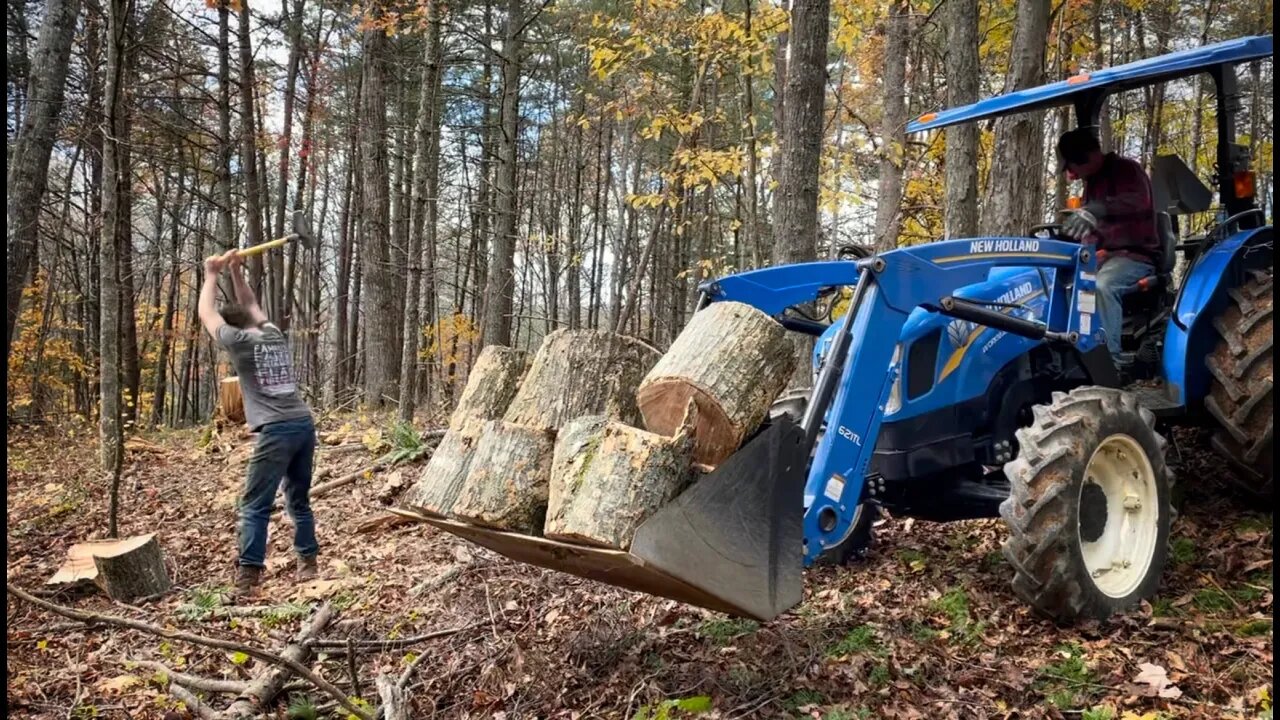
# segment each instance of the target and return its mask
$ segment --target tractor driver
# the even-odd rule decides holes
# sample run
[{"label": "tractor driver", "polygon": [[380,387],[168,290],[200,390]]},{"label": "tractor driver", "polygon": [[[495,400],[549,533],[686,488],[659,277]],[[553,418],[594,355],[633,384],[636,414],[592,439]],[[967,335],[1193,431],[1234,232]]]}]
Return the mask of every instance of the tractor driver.
[{"label": "tractor driver", "polygon": [[1076,241],[1094,245],[1101,254],[1097,276],[1097,303],[1100,323],[1105,332],[1108,349],[1115,359],[1121,350],[1122,296],[1141,279],[1153,275],[1160,249],[1153,208],[1153,197],[1149,178],[1139,163],[1112,152],[1104,154],[1092,128],[1080,127],[1063,134],[1056,145],[1062,170],[1071,178],[1084,180],[1083,206],[1071,212],[1062,225],[1062,234]]}]

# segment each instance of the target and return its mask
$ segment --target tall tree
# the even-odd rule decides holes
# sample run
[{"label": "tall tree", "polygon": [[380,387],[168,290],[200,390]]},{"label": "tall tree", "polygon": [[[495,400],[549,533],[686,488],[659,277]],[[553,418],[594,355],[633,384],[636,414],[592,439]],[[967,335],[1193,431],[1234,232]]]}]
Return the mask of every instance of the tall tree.
[{"label": "tall tree", "polygon": [[103,141],[103,161],[102,222],[99,244],[101,254],[100,351],[100,441],[102,466],[111,473],[109,536],[116,537],[118,528],[118,494],[123,462],[120,311],[122,307],[119,276],[119,226],[123,219],[120,210],[123,181],[127,180],[120,171],[121,144],[125,141],[126,121],[125,93],[127,60],[125,53],[131,8],[128,0],[109,0],[107,7],[106,76],[104,91],[103,113],[106,130]]},{"label": "tall tree", "polygon": [[38,239],[39,217],[48,179],[48,169],[62,107],[71,48],[79,7],[79,0],[48,0],[34,56],[29,64],[35,70],[28,76],[26,92],[27,112],[22,118],[16,140],[9,147],[7,180],[6,359],[9,355],[23,292],[30,280]]},{"label": "tall tree", "polygon": [[[254,74],[250,27],[250,9],[248,0],[237,0],[239,4],[239,18],[238,37],[240,72],[239,78],[241,133],[241,154],[239,166],[244,178],[245,221],[247,245],[251,247],[261,243],[264,238],[262,203],[256,136],[254,101]],[[263,291],[263,256],[259,254],[249,259],[255,292],[261,296]],[[270,317],[278,317],[279,309],[269,297],[266,311]]]},{"label": "tall tree", "polygon": [[418,366],[418,340],[422,323],[419,312],[421,295],[425,295],[427,309],[425,320],[428,326],[435,321],[435,264],[438,217],[440,131],[442,116],[441,90],[443,57],[440,0],[429,0],[427,8],[427,25],[420,105],[415,133],[415,146],[412,198],[412,224],[409,253],[410,272],[405,307],[399,415],[402,421],[411,421],[416,409]]},{"label": "tall tree", "polygon": [[[1043,180],[1043,111],[1013,115],[996,120],[994,148],[982,219],[983,233],[989,235],[1017,235],[1039,220]],[[1004,91],[1011,92],[1041,83],[1044,78],[1045,54],[1050,17],[1050,0],[1018,0],[1016,20],[1008,69],[1005,76]]]},{"label": "tall tree", "polygon": [[830,12],[828,0],[793,3],[787,48],[778,184],[774,197],[773,261],[778,264],[814,260],[817,254],[819,165],[823,128],[827,51]]},{"label": "tall tree", "polygon": [[901,228],[901,212],[905,158],[906,93],[906,73],[907,55],[910,42],[910,15],[906,0],[892,0],[884,27],[883,71],[881,80],[884,96],[880,136],[875,233],[876,247],[882,251],[896,248]]},{"label": "tall tree", "polygon": [[[947,128],[945,132],[945,206],[944,225],[946,238],[960,238],[974,236],[978,230],[978,126],[973,122]],[[945,68],[948,105],[953,107],[977,101],[979,90],[979,8],[977,0],[947,0],[946,15],[946,49]]]},{"label": "tall tree", "polygon": [[[386,77],[387,36],[385,29],[374,27],[364,31],[363,53],[363,95],[360,125],[363,198],[361,216],[363,233],[356,258],[363,268],[363,324],[366,336],[365,348],[364,401],[371,408],[381,407],[389,398],[394,399],[398,390],[400,347],[396,340],[400,327],[401,298],[395,297],[395,285],[390,266],[390,225]],[[354,341],[348,351],[353,353],[357,347]]]},{"label": "tall tree", "polygon": [[515,286],[514,261],[518,214],[516,189],[519,121],[519,88],[524,20],[522,0],[508,0],[501,55],[502,67],[502,87],[500,121],[498,137],[498,165],[495,176],[497,221],[487,280],[482,328],[484,344],[510,345],[512,337],[512,312]]}]

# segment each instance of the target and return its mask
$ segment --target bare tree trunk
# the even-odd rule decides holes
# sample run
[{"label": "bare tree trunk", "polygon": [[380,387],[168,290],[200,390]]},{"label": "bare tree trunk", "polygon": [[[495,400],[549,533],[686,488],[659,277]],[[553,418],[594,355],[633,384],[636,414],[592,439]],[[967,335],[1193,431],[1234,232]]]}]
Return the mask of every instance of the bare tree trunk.
[{"label": "bare tree trunk", "polygon": [[100,357],[101,412],[100,423],[101,463],[112,475],[109,523],[109,536],[116,537],[118,524],[118,492],[123,460],[121,389],[120,379],[121,341],[119,329],[121,301],[118,251],[122,175],[119,168],[120,145],[124,138],[126,109],[124,105],[126,60],[125,55],[129,9],[128,0],[109,0],[107,8],[106,76],[104,92],[104,121],[108,129],[103,142],[103,219],[100,240],[102,278]]},{"label": "bare tree trunk", "polygon": [[169,279],[165,300],[159,351],[155,371],[155,382],[153,388],[153,401],[151,413],[151,425],[159,425],[163,422],[165,403],[169,377],[167,373],[169,359],[173,342],[175,316],[181,275],[180,250],[181,234],[181,208],[184,198],[185,166],[179,149],[178,154],[176,186],[171,207],[172,218],[170,230]]},{"label": "bare tree trunk", "polygon": [[[248,0],[240,0],[238,36],[240,71],[239,79],[241,126],[241,155],[239,167],[244,177],[245,218],[247,245],[251,247],[264,241],[263,219],[256,139],[253,87],[254,83],[253,62],[250,34],[250,10]],[[250,269],[254,290],[261,295],[263,288],[264,265],[262,254],[250,258]],[[278,315],[278,309],[268,302],[267,313],[274,318]]]},{"label": "bare tree trunk", "polygon": [[[983,233],[987,235],[1017,235],[1038,221],[1043,171],[1042,167],[1043,111],[1000,118],[995,123],[995,143],[983,217]],[[1017,15],[1010,61],[1003,91],[1010,92],[1043,83],[1046,40],[1050,16],[1050,0],[1017,0]]]},{"label": "bare tree trunk", "polygon": [[79,0],[48,0],[44,8],[45,14],[31,67],[36,70],[29,76],[26,97],[29,109],[21,121],[16,140],[9,147],[7,175],[6,359],[11,349],[23,291],[31,279],[38,236],[38,221],[47,182],[49,162],[58,127],[58,120],[62,107],[72,41],[79,9]]},{"label": "bare tree trunk", "polygon": [[774,200],[774,228],[773,261],[778,264],[815,260],[818,225],[817,201],[820,149],[823,132],[827,47],[829,28],[829,0],[817,0],[813,2],[795,2],[791,10],[785,81],[785,102],[782,117],[780,166]]},{"label": "bare tree trunk", "polygon": [[[962,238],[976,235],[978,228],[978,124],[965,123],[947,128],[945,155],[946,190],[944,218],[945,236],[949,238]],[[948,0],[947,15],[947,42],[946,69],[947,103],[952,107],[978,101],[980,73],[979,69],[978,0]]]},{"label": "bare tree trunk", "polygon": [[884,107],[880,136],[875,233],[876,248],[880,251],[896,248],[901,228],[901,208],[905,159],[906,89],[906,64],[910,29],[909,8],[905,0],[895,0],[890,6],[885,26],[883,75]]},{"label": "bare tree trunk", "polygon": [[498,166],[495,179],[497,222],[485,293],[485,303],[482,326],[484,344],[510,345],[511,341],[514,294],[514,260],[516,228],[518,215],[516,189],[519,119],[519,84],[521,64],[523,17],[522,0],[508,0],[502,54],[502,95],[498,152]]},{"label": "bare tree trunk", "polygon": [[400,326],[399,299],[395,295],[395,285],[390,266],[389,172],[387,150],[387,103],[385,90],[387,37],[382,29],[369,29],[364,34],[364,76],[361,127],[361,159],[363,187],[362,236],[358,260],[363,264],[364,302],[364,324],[367,335],[365,364],[364,401],[370,408],[379,409],[388,398],[394,399],[398,391],[399,345],[396,340]]},{"label": "bare tree trunk", "polygon": [[[441,37],[441,9],[439,0],[430,0],[427,10],[427,33],[420,105],[416,130],[416,145],[412,199],[413,215],[409,255],[410,274],[405,309],[399,415],[402,421],[412,421],[416,408],[418,355],[420,289],[425,293],[427,303],[426,324],[435,323],[435,256],[436,252],[439,179],[440,129],[443,107],[441,92],[443,55]],[[419,287],[425,274],[425,288]],[[425,265],[420,269],[416,266],[421,262]]]}]

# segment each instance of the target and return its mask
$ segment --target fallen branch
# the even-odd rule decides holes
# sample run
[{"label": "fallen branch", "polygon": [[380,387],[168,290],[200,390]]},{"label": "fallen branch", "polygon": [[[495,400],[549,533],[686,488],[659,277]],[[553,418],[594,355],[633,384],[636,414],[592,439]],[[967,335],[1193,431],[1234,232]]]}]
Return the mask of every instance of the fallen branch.
[{"label": "fallen branch", "polygon": [[186,688],[176,684],[170,683],[167,691],[175,698],[183,703],[187,709],[203,720],[217,720],[218,716],[215,710],[211,707],[203,702]]},{"label": "fallen branch", "polygon": [[[256,716],[266,704],[278,695],[290,675],[288,670],[274,666],[259,674],[248,686],[245,692],[223,713],[221,717],[232,718],[247,716]],[[328,602],[320,607],[307,625],[298,632],[290,643],[281,652],[281,657],[300,664],[311,655],[310,641],[327,627],[333,616],[333,608]]]},{"label": "fallen branch", "polygon": [[403,688],[388,675],[380,672],[376,679],[376,686],[381,703],[376,716],[385,720],[411,720],[405,701]]},{"label": "fallen branch", "polygon": [[[78,611],[43,600],[12,584],[6,583],[7,592],[29,603],[68,618],[86,623],[104,623],[136,630],[168,639],[181,641],[212,648],[240,652],[273,665],[282,665],[309,681],[319,689],[334,698],[350,713],[363,720],[373,720],[368,713],[354,704],[336,687],[296,660],[279,656],[264,650],[236,642],[218,639],[165,628],[132,619],[98,613]],[[321,608],[322,613],[331,606],[326,605]]]},{"label": "fallen branch", "polygon": [[124,660],[124,664],[148,669],[163,674],[167,677],[170,684],[178,684],[185,688],[214,693],[241,694],[247,689],[246,683],[230,680],[223,680],[196,676],[174,671],[160,662],[141,660]]},{"label": "fallen branch", "polygon": [[411,596],[416,596],[440,586],[458,576],[464,571],[473,567],[476,563],[467,563],[463,564],[456,564],[434,577],[424,581],[408,590]]},{"label": "fallen branch", "polygon": [[421,635],[402,638],[356,641],[349,638],[345,640],[316,640],[311,643],[312,647],[337,650],[329,654],[341,654],[345,652],[350,652],[351,648],[382,651],[400,649],[431,640],[453,635],[490,624],[485,621],[478,623],[435,631]]}]

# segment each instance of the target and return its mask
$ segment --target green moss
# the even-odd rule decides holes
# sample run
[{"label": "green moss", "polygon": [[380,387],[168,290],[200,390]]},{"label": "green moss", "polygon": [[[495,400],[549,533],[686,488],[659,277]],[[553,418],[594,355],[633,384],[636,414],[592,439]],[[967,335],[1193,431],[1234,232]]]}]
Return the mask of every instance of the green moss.
[{"label": "green moss", "polygon": [[1193,603],[1197,609],[1203,612],[1225,612],[1234,608],[1231,598],[1221,591],[1215,588],[1206,588],[1196,591],[1193,597]]},{"label": "green moss", "polygon": [[759,623],[750,620],[738,619],[718,619],[705,622],[698,628],[698,634],[718,645],[726,645],[731,641],[739,637],[753,633],[759,628]]},{"label": "green moss", "polygon": [[1170,557],[1176,564],[1188,564],[1194,562],[1197,556],[1195,542],[1188,538],[1175,538],[1170,545]]},{"label": "green moss", "polygon": [[1249,620],[1243,623],[1236,628],[1235,634],[1240,637],[1259,637],[1271,634],[1272,630],[1272,620],[1263,618]]},{"label": "green moss", "polygon": [[888,666],[882,663],[875,666],[868,675],[868,680],[872,687],[882,687],[889,684],[891,678],[891,674]]},{"label": "green moss", "polygon": [[831,657],[840,657],[865,652],[877,653],[881,650],[876,639],[874,628],[866,625],[860,625],[852,630],[842,639],[828,649],[827,655]]}]

